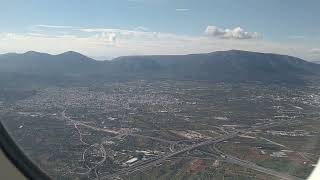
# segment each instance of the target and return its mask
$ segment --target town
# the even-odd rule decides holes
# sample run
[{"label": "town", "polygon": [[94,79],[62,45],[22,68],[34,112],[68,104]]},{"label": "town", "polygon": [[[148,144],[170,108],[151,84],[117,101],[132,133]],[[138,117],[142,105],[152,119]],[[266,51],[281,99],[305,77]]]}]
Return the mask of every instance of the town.
[{"label": "town", "polygon": [[309,146],[304,143],[312,143],[320,136],[318,123],[320,102],[320,89],[316,87],[290,88],[274,85],[264,85],[253,83],[239,83],[235,84],[219,83],[168,81],[161,81],[151,82],[143,80],[131,82],[103,84],[96,87],[50,87],[38,90],[36,94],[20,100],[13,104],[6,106],[1,102],[1,119],[9,118],[11,122],[6,122],[9,129],[14,129],[13,134],[20,146],[53,177],[58,179],[83,178],[117,179],[156,179],[160,178],[169,179],[174,177],[183,179],[189,176],[193,178],[201,178],[208,177],[212,178],[231,177],[275,179],[304,179],[309,175],[318,159],[320,146],[316,144]]}]

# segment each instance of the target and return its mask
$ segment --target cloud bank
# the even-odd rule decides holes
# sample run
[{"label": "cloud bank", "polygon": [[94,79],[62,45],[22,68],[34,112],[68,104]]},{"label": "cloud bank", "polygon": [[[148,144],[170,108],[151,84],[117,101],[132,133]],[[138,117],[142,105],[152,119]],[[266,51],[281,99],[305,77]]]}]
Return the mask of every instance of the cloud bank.
[{"label": "cloud bank", "polygon": [[255,39],[260,37],[259,33],[255,32],[250,32],[244,31],[241,27],[237,27],[233,29],[222,29],[215,26],[207,26],[205,33],[207,36],[220,38],[223,39],[239,39],[237,40],[246,39]]},{"label": "cloud bank", "polygon": [[47,28],[61,29],[65,29],[74,28],[73,26],[64,26],[50,25],[38,24],[40,25],[37,25],[34,27]]},{"label": "cloud bank", "polygon": [[320,55],[320,48],[314,48],[309,51],[313,54]]},{"label": "cloud bank", "polygon": [[279,43],[270,41],[260,38],[254,33],[247,32],[238,27],[231,30],[221,29],[214,26],[208,26],[205,35],[199,33],[199,35],[188,35],[150,31],[146,28],[121,29],[105,28],[97,28],[93,27],[87,28],[71,28],[73,29],[64,28],[62,34],[59,29],[56,31],[49,28],[43,28],[44,30],[37,32],[32,31],[24,33],[0,32],[0,53],[13,52],[25,52],[31,50],[50,53],[57,54],[70,50],[82,53],[92,57],[115,57],[129,55],[149,55],[180,54],[203,53],[235,49],[251,51],[266,52],[292,55],[306,59],[320,59],[319,49],[314,48],[311,52],[312,47],[301,44]]},{"label": "cloud bank", "polygon": [[187,8],[178,8],[174,10],[177,10],[175,11],[181,12],[185,12],[191,10]]}]

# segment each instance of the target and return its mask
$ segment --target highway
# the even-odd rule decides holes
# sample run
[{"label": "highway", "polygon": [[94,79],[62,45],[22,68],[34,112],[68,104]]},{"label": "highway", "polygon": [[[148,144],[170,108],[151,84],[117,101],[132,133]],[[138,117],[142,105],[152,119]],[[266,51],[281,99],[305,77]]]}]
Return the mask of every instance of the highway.
[{"label": "highway", "polygon": [[289,174],[284,174],[276,171],[259,166],[249,161],[245,161],[228,155],[228,157],[227,155],[223,161],[233,164],[239,165],[247,168],[251,169],[267,174],[277,177],[281,179],[288,180],[303,180],[303,179],[293,176],[287,175]]},{"label": "highway", "polygon": [[128,136],[140,137],[154,140],[170,144],[176,143],[175,141],[171,141],[155,137],[148,136],[132,133],[122,133],[122,134],[114,130],[105,129],[103,128],[99,128],[85,124],[85,123],[78,121],[70,119],[72,118],[67,117],[65,113],[66,109],[60,114],[62,114],[62,118],[72,123],[77,130],[79,134],[80,140],[82,143],[88,145],[88,144],[83,141],[82,135],[79,129],[78,130],[78,126],[82,126],[87,128],[90,129],[101,132],[105,132],[111,134],[116,135],[116,137],[123,136],[125,135]]},{"label": "highway", "polygon": [[[113,179],[118,177],[122,175],[128,175],[131,173],[154,166],[160,164],[164,161],[181,154],[192,150],[198,149],[198,148],[210,145],[214,145],[218,143],[235,137],[241,134],[243,134],[254,130],[270,128],[284,123],[286,122],[281,122],[283,123],[272,123],[264,125],[258,126],[254,126],[251,128],[244,130],[236,131],[236,132],[223,135],[217,138],[213,138],[203,142],[184,148],[184,149],[151,159],[143,161],[132,166],[121,170],[113,174],[105,174],[101,173],[101,179]],[[241,165],[247,167],[251,169],[259,170],[259,172],[263,172],[286,180],[300,180],[299,178],[280,173],[279,173],[275,171],[258,166],[250,162],[243,161],[236,158],[229,158],[228,161],[232,162],[235,164]]]},{"label": "highway", "polygon": [[[224,161],[229,163],[238,165],[258,171],[264,173],[286,180],[302,180],[300,178],[281,173],[276,171],[259,166],[251,162],[239,159],[235,157],[228,155],[223,155],[225,154],[215,147],[216,144],[229,139],[236,137],[241,134],[244,134],[248,132],[260,129],[264,129],[277,126],[286,122],[281,123],[272,123],[264,125],[258,126],[254,126],[248,129],[244,130],[235,131],[235,132],[222,135],[216,138],[212,138],[208,140],[195,144],[174,152],[170,153],[166,155],[163,155],[153,158],[134,164],[132,166],[123,169],[113,174],[109,174],[101,173],[100,175],[101,179],[114,179],[120,176],[124,175],[128,175],[134,172],[138,171],[154,166],[158,165],[167,160],[171,158],[179,155],[205,146],[214,145],[213,150],[220,154]],[[98,131],[106,132],[117,135],[117,136],[122,135],[117,132],[91,126],[78,121],[73,120],[65,115],[65,109],[62,113],[62,117],[67,120],[73,123],[77,129],[77,125],[79,125]],[[128,135],[149,138],[155,140],[160,141],[171,144],[175,142],[169,141],[154,137],[152,137],[131,133],[133,134],[125,134]]]},{"label": "highway", "polygon": [[277,177],[281,179],[288,180],[302,180],[302,179],[297,177],[275,171],[271,169],[266,168],[259,166],[252,162],[243,160],[236,157],[232,156],[228,154],[225,154],[216,147],[216,145],[215,143],[212,149],[212,150],[217,153],[220,154],[221,157],[223,157],[223,161],[245,167],[251,169],[267,174]]},{"label": "highway", "polygon": [[103,173],[101,173],[101,179],[113,179],[119,176],[128,174],[147,168],[156,165],[161,164],[161,162],[162,162],[169,159],[170,158],[181,154],[187,152],[201,147],[210,145],[218,143],[234,137],[238,136],[240,132],[234,132],[236,133],[232,133],[221,136],[220,137],[211,139],[194,145],[190,146],[178,151],[172,153],[166,154],[168,155],[161,156],[138,163],[132,166],[119,171],[118,172],[113,174],[103,175]]},{"label": "highway", "polygon": [[65,115],[66,108],[61,114],[63,119],[64,119],[74,124],[75,126],[80,125],[85,127],[89,129],[91,129],[97,131],[104,132],[116,135],[119,135],[120,133],[116,131],[105,129],[94,127],[86,124],[82,122],[73,120]]}]

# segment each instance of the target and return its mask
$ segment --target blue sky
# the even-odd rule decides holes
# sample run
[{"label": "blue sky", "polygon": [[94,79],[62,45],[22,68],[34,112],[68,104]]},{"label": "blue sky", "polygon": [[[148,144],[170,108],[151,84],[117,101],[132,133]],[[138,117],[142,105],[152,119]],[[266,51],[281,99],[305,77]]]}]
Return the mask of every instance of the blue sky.
[{"label": "blue sky", "polygon": [[238,49],[286,54],[300,57],[309,60],[320,60],[320,17],[320,1],[316,0],[303,1],[299,0],[172,0],[92,0],[88,1],[68,0],[57,0],[53,1],[45,0],[12,0],[0,3],[1,10],[0,15],[0,53],[11,52],[21,52],[32,50],[53,53],[59,53],[69,50],[75,50],[93,57],[114,57],[123,55],[146,54],[181,54],[209,52],[219,50]]}]

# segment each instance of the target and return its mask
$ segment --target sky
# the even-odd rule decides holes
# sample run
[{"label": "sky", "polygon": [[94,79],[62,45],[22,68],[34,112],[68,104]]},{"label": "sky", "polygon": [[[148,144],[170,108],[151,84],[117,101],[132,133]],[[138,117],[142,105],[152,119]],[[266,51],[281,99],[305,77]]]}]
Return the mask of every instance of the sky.
[{"label": "sky", "polygon": [[120,56],[130,55],[175,54],[206,53],[215,51],[235,49],[253,51],[286,54],[312,61],[320,60],[320,1],[316,0],[303,1],[299,0],[172,0],[92,0],[88,1],[70,0],[27,0],[12,0],[8,1],[0,0],[0,53],[35,51],[57,54],[67,51],[76,51],[98,59],[109,59]]}]

